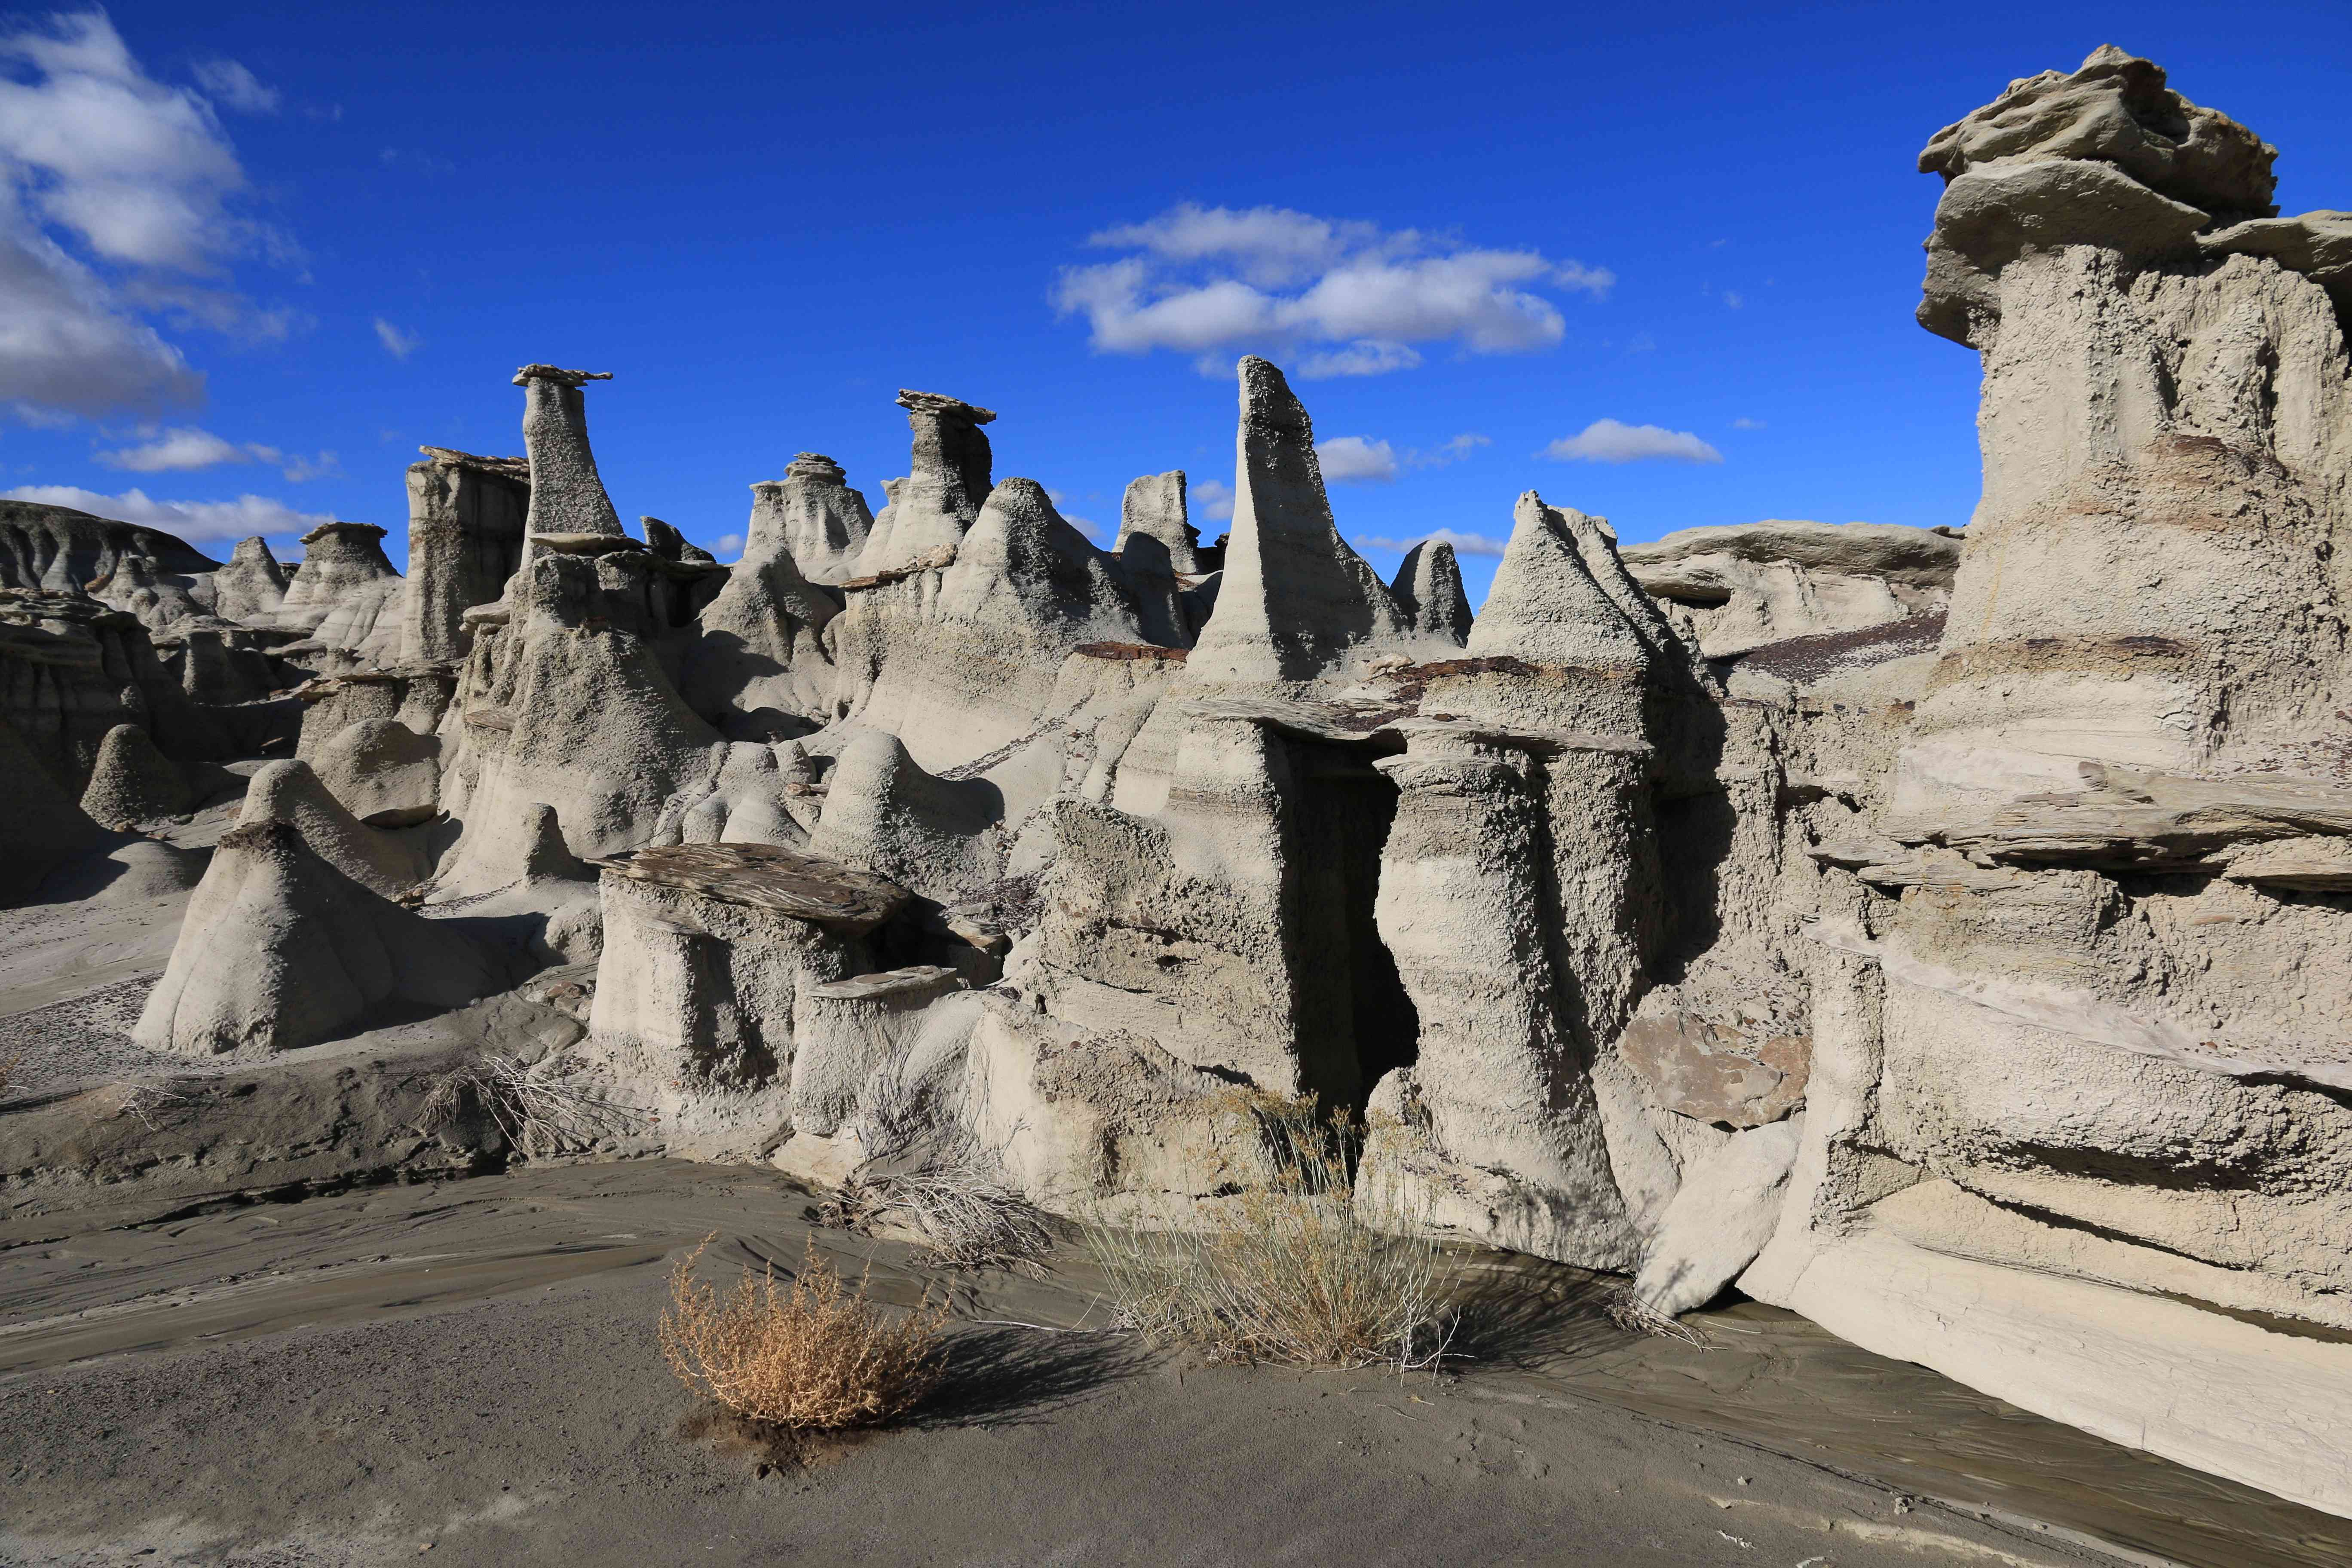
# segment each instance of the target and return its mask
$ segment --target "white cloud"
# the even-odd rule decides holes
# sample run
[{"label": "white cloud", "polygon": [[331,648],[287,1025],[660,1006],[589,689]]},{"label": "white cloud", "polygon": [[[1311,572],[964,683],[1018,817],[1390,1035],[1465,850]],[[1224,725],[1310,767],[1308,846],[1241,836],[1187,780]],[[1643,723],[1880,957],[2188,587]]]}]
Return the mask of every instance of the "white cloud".
[{"label": "white cloud", "polygon": [[247,67],[235,60],[221,58],[196,62],[192,72],[200,86],[218,104],[236,111],[257,114],[276,113],[282,98],[278,90],[262,84]]},{"label": "white cloud", "polygon": [[179,427],[159,430],[142,426],[141,445],[96,453],[98,461],[110,467],[141,473],[196,470],[217,466],[258,461],[278,466],[288,481],[301,482],[339,472],[338,461],[333,452],[321,452],[312,458],[286,453],[277,447],[258,443],[236,444],[203,428]]},{"label": "white cloud", "polygon": [[122,521],[154,527],[192,542],[238,539],[257,534],[299,534],[331,520],[330,515],[301,513],[273,499],[247,493],[231,501],[208,502],[153,500],[136,488],[114,497],[67,485],[26,485],[0,492],[0,498],[68,507]]},{"label": "white cloud", "polygon": [[1747,431],[1760,430],[1768,427],[1766,421],[1742,416],[1734,419],[1731,426],[1734,429]]},{"label": "white cloud", "polygon": [[731,564],[739,561],[746,542],[744,535],[739,532],[731,532],[720,536],[711,542],[710,548],[714,555],[723,562]]},{"label": "white cloud", "polygon": [[1211,521],[1229,521],[1233,514],[1234,497],[1231,485],[1216,479],[1209,479],[1188,485],[1188,511],[1193,511]]},{"label": "white cloud", "polygon": [[384,349],[398,360],[406,360],[421,343],[421,340],[416,334],[404,331],[379,316],[373,320],[374,330]]},{"label": "white cloud", "polygon": [[[203,399],[203,378],[135,312],[141,308],[174,309],[208,325],[247,310],[261,336],[286,327],[219,289],[184,290],[154,276],[158,272],[217,277],[231,258],[258,250],[282,259],[292,252],[283,236],[233,214],[228,204],[247,188],[245,174],[205,97],[149,78],[102,11],[89,10],[0,31],[0,400],[26,409],[87,416],[193,405]],[[94,269],[91,260],[134,271],[121,287]]]},{"label": "white cloud", "polygon": [[1054,298],[1061,313],[1085,315],[1097,350],[1137,354],[1163,347],[1193,353],[1245,346],[1307,353],[1297,367],[1300,377],[1380,374],[1422,363],[1416,342],[1453,342],[1470,353],[1498,353],[1544,348],[1563,336],[1564,318],[1537,287],[1606,295],[1614,275],[1574,261],[1555,262],[1534,251],[1475,248],[1413,230],[1387,232],[1370,223],[1327,219],[1284,208],[1232,209],[1183,204],[1145,223],[1115,227],[1089,237],[1090,246],[1139,252],[1116,261],[1063,268]]},{"label": "white cloud", "polygon": [[1540,455],[1559,460],[1585,460],[1616,464],[1643,460],[1670,460],[1700,463],[1721,463],[1721,452],[1693,433],[1673,431],[1655,425],[1630,426],[1610,417],[1595,421],[1576,436],[1554,439]]},{"label": "white cloud", "polygon": [[226,463],[244,463],[252,460],[252,453],[206,430],[191,427],[166,429],[141,446],[97,453],[97,460],[108,466],[141,473],[199,469]]},{"label": "white cloud", "polygon": [[1444,467],[1465,458],[1477,449],[1492,445],[1490,437],[1475,433],[1465,433],[1453,437],[1431,451],[1411,450],[1404,456],[1407,466],[1417,468],[1433,468]]},{"label": "white cloud", "polygon": [[1300,379],[1324,379],[1350,375],[1375,375],[1418,366],[1424,362],[1419,352],[1403,343],[1367,340],[1339,350],[1308,354],[1297,367]]},{"label": "white cloud", "polygon": [[1735,310],[1740,309],[1744,304],[1744,298],[1739,292],[1726,290],[1722,296],[1724,302],[1727,308]]},{"label": "white cloud", "polygon": [[1397,455],[1386,440],[1376,441],[1350,435],[1319,442],[1316,448],[1325,480],[1332,483],[1393,482],[1399,472]]},{"label": "white cloud", "polygon": [[1481,535],[1466,533],[1449,529],[1439,529],[1419,538],[1401,540],[1374,536],[1361,538],[1357,542],[1370,547],[1403,552],[1423,542],[1442,542],[1450,545],[1458,555],[1499,557],[1504,553],[1507,542]]}]

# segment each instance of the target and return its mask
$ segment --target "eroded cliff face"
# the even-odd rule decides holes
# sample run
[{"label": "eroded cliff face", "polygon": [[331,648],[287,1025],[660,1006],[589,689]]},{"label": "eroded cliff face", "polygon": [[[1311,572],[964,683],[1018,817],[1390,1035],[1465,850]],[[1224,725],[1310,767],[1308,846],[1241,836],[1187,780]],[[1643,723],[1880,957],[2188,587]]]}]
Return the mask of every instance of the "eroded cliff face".
[{"label": "eroded cliff face", "polygon": [[[580,1070],[658,1117],[607,1148],[773,1162],[816,1181],[977,1157],[1047,1209],[1206,1226],[1265,1168],[1248,1094],[1313,1095],[1366,1127],[1354,1202],[1373,1218],[1627,1274],[1642,1308],[1669,1317],[1738,1287],[2043,1413],[2342,1512],[2352,1395],[2352,1326],[2346,994],[2352,978],[2352,746],[2343,589],[2348,418],[2340,215],[2274,216],[2268,146],[2130,56],[2103,48],[2078,71],[2030,78],[1931,142],[1922,166],[1944,175],[1920,320],[1981,355],[1984,497],[1965,531],[1777,522],[1689,531],[1622,552],[1608,521],[1522,494],[1491,593],[1474,617],[1448,549],[1424,545],[1386,583],[1339,537],[1304,406],[1274,364],[1240,362],[1232,534],[1201,547],[1178,471],[1137,479],[1109,552],[1072,528],[1034,479],[992,476],[985,407],[908,391],[909,470],[875,517],[835,463],[808,453],[755,492],[744,560],[720,567],[654,520],[628,535],[596,478],[579,371],[525,367],[527,464],[438,452],[411,471],[413,576],[393,579],[367,530],[331,524],[280,599],[242,551],[236,602],[282,631],[344,627],[341,661],[308,686],[296,757],[262,768],[196,899],[145,1033],[172,1050],[278,1048],[387,1005],[441,1005],[552,962],[592,997]],[[167,754],[133,735],[137,618],[88,602],[73,617],[14,608],[0,675],[37,752],[111,759],[94,802],[171,799]],[[47,658],[122,677],[18,678],[38,621]],[[331,955],[324,1000],[281,1005]]]}]

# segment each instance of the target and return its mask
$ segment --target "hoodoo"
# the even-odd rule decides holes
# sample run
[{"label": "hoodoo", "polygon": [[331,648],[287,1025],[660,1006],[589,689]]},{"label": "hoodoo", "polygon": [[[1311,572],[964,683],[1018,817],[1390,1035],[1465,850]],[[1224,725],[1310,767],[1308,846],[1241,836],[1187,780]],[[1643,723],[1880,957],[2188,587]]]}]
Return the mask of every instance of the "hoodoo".
[{"label": "hoodoo", "polygon": [[723,565],[657,518],[625,531],[589,447],[581,370],[523,367],[525,459],[430,448],[408,471],[409,576],[395,574],[373,524],[320,525],[291,583],[258,540],[219,566],[168,536],[64,510],[0,502],[0,758],[12,816],[0,872],[12,894],[242,786],[137,1032],[154,1049],[269,1061],[468,1007],[530,1006],[624,1130],[582,1134],[572,1152],[769,1163],[816,1183],[957,1170],[1053,1213],[1178,1229],[1227,1225],[1276,1169],[1268,1098],[1310,1096],[1362,1140],[1338,1174],[1337,1215],[1626,1276],[1624,1315],[1656,1324],[1737,1289],[2032,1411],[2328,1511],[2352,1511],[2352,216],[2277,216],[2270,145],[2116,47],[2021,81],[1929,141],[1919,167],[1939,176],[1918,321],[1979,356],[1982,496],[1965,531],[1785,521],[1690,529],[1622,550],[1611,522],[1528,490],[1490,501],[1509,539],[1475,616],[1449,536],[1433,533],[1385,580],[1341,537],[1306,407],[1274,363],[1240,359],[1230,536],[1203,547],[1181,469],[1135,479],[1106,551],[1031,477],[994,477],[987,407],[904,390],[909,466],[877,517],[833,458],[802,452],[754,495],[741,560]]}]

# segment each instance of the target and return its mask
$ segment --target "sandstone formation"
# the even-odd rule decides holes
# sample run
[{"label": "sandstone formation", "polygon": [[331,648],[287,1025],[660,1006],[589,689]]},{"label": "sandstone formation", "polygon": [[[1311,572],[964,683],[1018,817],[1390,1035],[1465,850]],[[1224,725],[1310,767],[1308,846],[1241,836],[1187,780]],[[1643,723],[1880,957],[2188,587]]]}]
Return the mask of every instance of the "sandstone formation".
[{"label": "sandstone formation", "polygon": [[463,616],[467,608],[497,599],[521,560],[530,502],[530,466],[529,458],[478,457],[445,448],[425,447],[426,458],[407,469],[409,552],[399,657],[406,662],[462,659],[469,641]]},{"label": "sandstone formation", "polygon": [[1748,526],[1690,528],[1622,552],[1636,581],[1689,628],[1706,657],[1723,659],[1794,638],[1863,630],[1917,617],[1940,617],[1947,609],[1962,545],[1954,533],[1897,526],[1769,521]]},{"label": "sandstone formation", "polygon": [[221,618],[249,626],[274,622],[289,587],[288,574],[262,538],[253,537],[237,542],[229,562],[213,573],[209,608]]},{"label": "sandstone formation", "polygon": [[[1425,544],[1386,583],[1340,537],[1305,409],[1274,364],[1241,361],[1232,533],[1202,548],[1174,470],[1130,485],[1116,549],[1095,547],[1031,478],[992,478],[985,408],[909,391],[910,467],[876,518],[830,460],[804,453],[755,497],[743,561],[722,567],[655,518],[625,533],[595,474],[575,372],[525,368],[528,472],[443,452],[411,471],[416,574],[401,585],[361,525],[331,524],[274,606],[260,553],[239,553],[237,587],[89,520],[29,529],[0,605],[0,745],[33,752],[7,804],[67,840],[102,845],[76,795],[114,819],[165,803],[190,731],[232,715],[231,649],[300,682],[298,744],[259,768],[191,907],[141,1037],[172,1050],[281,1049],[509,984],[530,964],[594,964],[583,1062],[646,1121],[603,1151],[768,1162],[817,1183],[972,1160],[1054,1213],[1210,1226],[1269,1171],[1260,1096],[1311,1096],[1362,1130],[1352,1201],[1368,1220],[1624,1274],[1635,1311],[1671,1318],[1736,1288],[2059,1420],[2345,1514],[2352,1431],[2352,1058],[2344,1044],[2352,915],[2352,371],[2341,327],[2348,219],[2272,213],[2272,148],[2116,49],[2029,79],[1937,136],[1921,163],[1944,177],[1919,320],[1981,356],[1984,495],[1965,531],[1782,521],[1689,531],[1622,552],[1610,522],[1527,491],[1475,618],[1449,547]],[[72,546],[147,597],[114,609],[56,566]]]},{"label": "sandstone formation", "polygon": [[167,970],[142,1011],[133,1037],[152,1049],[202,1055],[294,1049],[329,1037],[391,1005],[447,1009],[499,989],[505,981],[505,964],[481,942],[446,924],[428,921],[368,891],[310,848],[300,829],[289,821],[270,820],[245,824],[223,837],[194,896]]},{"label": "sandstone formation", "polygon": [[288,646],[288,658],[308,653],[326,656],[335,667],[377,668],[397,657],[402,643],[405,594],[404,582],[383,550],[383,527],[358,522],[334,521],[320,525],[301,537],[306,554],[277,612],[278,626],[307,635],[305,641]]},{"label": "sandstone formation", "polygon": [[194,797],[185,773],[159,752],[144,730],[127,722],[110,731],[103,740],[80,801],[81,809],[98,823],[119,829],[190,811]]}]

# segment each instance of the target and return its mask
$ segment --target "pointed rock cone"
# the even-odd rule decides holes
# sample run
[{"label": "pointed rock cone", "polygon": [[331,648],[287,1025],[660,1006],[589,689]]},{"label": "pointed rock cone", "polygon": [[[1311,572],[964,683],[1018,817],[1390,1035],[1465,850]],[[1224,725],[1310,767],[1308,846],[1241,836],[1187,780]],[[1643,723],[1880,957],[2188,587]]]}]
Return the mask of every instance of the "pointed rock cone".
[{"label": "pointed rock cone", "polygon": [[123,723],[110,730],[102,741],[80,803],[82,810],[95,821],[117,829],[187,812],[191,807],[191,789],[184,771],[157,749],[145,729]]},{"label": "pointed rock cone", "polygon": [[221,837],[205,878],[194,893],[164,975],[145,1005],[132,1037],[149,1049],[207,1056],[245,1049],[288,1050],[328,1039],[392,1003],[442,1008],[459,1006],[506,984],[505,964],[460,929],[425,920],[356,884],[312,849],[290,822],[263,821],[240,826]]},{"label": "pointed rock cone", "polygon": [[262,538],[257,535],[238,542],[228,563],[213,574],[214,614],[247,625],[271,626],[289,586],[286,573]]},{"label": "pointed rock cone", "polygon": [[1240,401],[1234,510],[1216,607],[1203,629],[1187,668],[1189,680],[1260,683],[1310,679],[1339,669],[1351,654],[1412,643],[1411,626],[1376,573],[1339,537],[1326,494],[1309,417],[1276,365],[1251,355],[1238,363]]},{"label": "pointed rock cone", "polygon": [[1462,646],[1475,618],[1467,601],[1454,549],[1444,541],[1425,541],[1407,551],[1390,590],[1418,632]]},{"label": "pointed rock cone", "polygon": [[[1517,657],[1538,664],[1635,672],[1648,667],[1653,650],[1614,595],[1596,577],[1580,544],[1585,535],[1601,538],[1595,521],[1577,511],[1549,506],[1533,490],[1521,494],[1515,509],[1513,531],[1487,597],[1465,641],[1473,655]],[[1640,593],[1628,578],[1620,592]]]}]

